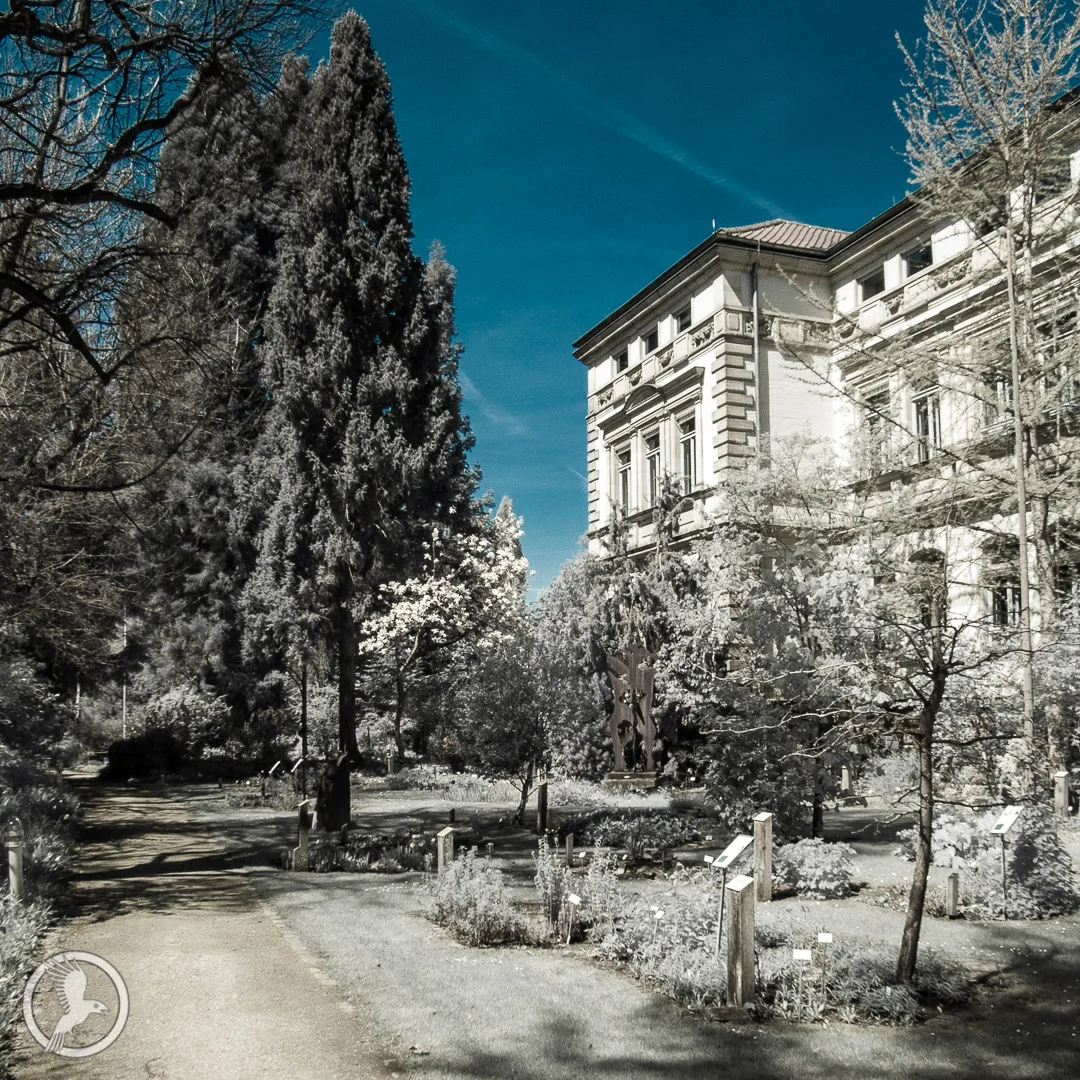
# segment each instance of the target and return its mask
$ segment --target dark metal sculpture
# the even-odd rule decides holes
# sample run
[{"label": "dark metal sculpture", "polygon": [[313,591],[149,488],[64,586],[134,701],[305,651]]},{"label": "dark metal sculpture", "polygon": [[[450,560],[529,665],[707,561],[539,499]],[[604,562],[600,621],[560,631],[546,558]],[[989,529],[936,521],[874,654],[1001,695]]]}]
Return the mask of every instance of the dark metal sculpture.
[{"label": "dark metal sculpture", "polygon": [[614,698],[611,726],[615,773],[632,772],[655,772],[654,749],[656,738],[656,728],[652,716],[652,703],[655,673],[646,650],[642,645],[632,645],[628,651],[626,664],[615,656],[607,657],[607,665]]}]

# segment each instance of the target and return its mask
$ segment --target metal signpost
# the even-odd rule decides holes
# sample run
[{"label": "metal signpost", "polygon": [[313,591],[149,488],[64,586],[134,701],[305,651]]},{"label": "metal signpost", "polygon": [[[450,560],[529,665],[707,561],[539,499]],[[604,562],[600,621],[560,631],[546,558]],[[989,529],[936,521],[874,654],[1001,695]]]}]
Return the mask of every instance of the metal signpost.
[{"label": "metal signpost", "polygon": [[14,819],[8,825],[4,838],[4,843],[8,850],[9,870],[9,884],[10,894],[14,902],[21,902],[24,896],[23,865],[24,830],[21,821]]},{"label": "metal signpost", "polygon": [[713,869],[720,869],[723,874],[721,890],[721,899],[717,925],[716,946],[716,954],[719,955],[724,913],[727,879],[727,871],[734,862],[754,841],[754,836],[740,833],[715,859],[709,856],[705,856],[705,862],[711,864]]},{"label": "metal signpost", "polygon": [[1007,881],[1006,858],[1006,845],[1005,836],[1018,819],[1023,807],[1018,805],[1007,806],[991,829],[991,834],[998,835],[1001,840],[1002,897],[1003,909],[1003,920],[1007,921]]}]

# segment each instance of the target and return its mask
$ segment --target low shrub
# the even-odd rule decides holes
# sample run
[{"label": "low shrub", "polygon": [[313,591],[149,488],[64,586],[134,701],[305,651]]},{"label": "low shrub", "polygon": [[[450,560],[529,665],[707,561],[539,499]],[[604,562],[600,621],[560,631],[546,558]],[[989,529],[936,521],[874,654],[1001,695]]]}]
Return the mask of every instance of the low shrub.
[{"label": "low shrub", "polygon": [[451,779],[443,792],[443,799],[457,803],[517,803],[520,797],[520,790],[509,780],[492,780],[469,774],[458,774]]},{"label": "low shrub", "polygon": [[581,886],[583,899],[588,909],[592,926],[591,933],[597,940],[601,940],[613,930],[616,919],[623,914],[625,903],[618,879],[616,859],[611,852],[601,851],[590,859],[584,880]]},{"label": "low shrub", "polygon": [[314,872],[359,872],[398,873],[428,869],[435,853],[435,839],[429,836],[405,832],[385,833],[371,833],[348,829],[342,836],[325,837],[317,833],[309,838],[309,869]]},{"label": "low shrub", "polygon": [[[1009,831],[1006,847],[1007,914],[1009,918],[1039,919],[1072,913],[1080,906],[1080,901],[1070,855],[1062,844],[1050,812],[1041,807],[1028,807]],[[961,878],[965,904],[972,915],[983,918],[1002,918],[1000,839],[994,839],[982,848]],[[985,816],[979,824],[988,830],[997,813]]]},{"label": "low shrub", "polygon": [[177,773],[185,763],[185,752],[180,742],[171,732],[161,729],[152,729],[130,739],[118,740],[110,745],[107,752],[108,761],[105,777],[115,780],[125,780],[129,778],[144,779],[158,774]]},{"label": "low shrub", "polygon": [[547,922],[549,935],[561,937],[567,935],[567,926],[571,916],[568,908],[567,897],[573,892],[571,871],[552,850],[546,836],[540,838],[534,858],[536,868],[534,881]]},{"label": "low shrub", "polygon": [[622,849],[630,859],[641,860],[649,851],[659,851],[662,860],[677,846],[699,839],[702,835],[696,822],[669,812],[655,812],[594,815],[582,830],[582,839],[588,844]]},{"label": "low shrub", "polygon": [[851,894],[854,868],[850,860],[856,852],[846,844],[828,842],[818,839],[806,839],[776,849],[773,861],[774,878],[792,888],[798,893],[820,899],[837,899]]},{"label": "low shrub", "polygon": [[[1006,837],[1006,881],[1009,917],[1038,919],[1071,913],[1080,906],[1071,858],[1059,838],[1056,822],[1046,808],[1031,805],[1024,809]],[[951,808],[935,816],[932,850],[934,865],[961,868],[961,905],[974,916],[991,919],[1003,917],[1001,881],[1001,840],[989,830],[1000,815],[998,809],[982,812]],[[913,829],[899,835],[903,842],[897,854],[914,859]]]},{"label": "low shrub", "polygon": [[468,849],[433,880],[430,886],[432,905],[430,916],[433,921],[445,927],[459,940],[471,946],[491,946],[525,941],[529,939],[527,924],[511,905],[502,873],[491,865],[490,860],[478,858],[474,849]]}]

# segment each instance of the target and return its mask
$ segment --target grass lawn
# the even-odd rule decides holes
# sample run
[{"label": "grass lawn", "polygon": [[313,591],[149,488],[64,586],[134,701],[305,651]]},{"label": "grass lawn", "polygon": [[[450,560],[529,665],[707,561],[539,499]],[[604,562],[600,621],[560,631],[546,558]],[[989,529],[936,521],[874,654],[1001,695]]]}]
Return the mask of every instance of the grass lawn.
[{"label": "grass lawn", "polygon": [[[292,836],[292,817],[275,811],[228,809],[215,788],[183,793],[247,853],[248,871],[262,896],[319,958],[323,967],[401,1048],[408,1074],[421,1078],[687,1077],[727,1076],[824,1078],[943,1077],[1075,1078],[1080,1072],[1080,919],[1076,916],[1039,922],[987,923],[926,919],[923,940],[989,978],[971,1005],[912,1028],[783,1023],[707,1023],[591,956],[592,947],[469,950],[424,919],[421,875],[288,874],[270,869],[277,849]],[[532,837],[506,823],[510,805],[449,803],[436,792],[368,792],[356,799],[356,816],[365,829],[441,828],[453,805],[456,822],[493,843],[493,857],[514,879],[517,896],[529,896]],[[875,890],[907,879],[911,866],[891,856],[895,841],[866,830],[855,839],[857,877],[872,887],[845,901],[774,901],[841,935],[863,935],[899,945],[901,912],[872,903]],[[856,809],[829,816],[830,833],[847,833],[867,823]],[[636,881],[631,887],[661,892],[668,884],[661,876]],[[1067,841],[1077,857],[1076,832]]]}]

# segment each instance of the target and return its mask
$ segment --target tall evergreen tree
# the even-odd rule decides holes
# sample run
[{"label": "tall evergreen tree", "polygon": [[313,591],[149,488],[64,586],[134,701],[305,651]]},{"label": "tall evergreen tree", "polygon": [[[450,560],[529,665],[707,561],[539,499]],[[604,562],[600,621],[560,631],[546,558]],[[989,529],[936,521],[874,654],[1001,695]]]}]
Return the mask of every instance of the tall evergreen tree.
[{"label": "tall evergreen tree", "polygon": [[340,746],[356,759],[357,620],[365,616],[380,581],[400,571],[435,523],[466,513],[475,484],[465,458],[472,439],[461,413],[452,311],[453,273],[437,249],[427,265],[412,252],[408,178],[393,119],[389,81],[362,19],[350,12],[334,26],[329,63],[318,70],[292,148],[296,203],[289,214],[267,320],[262,376],[270,401],[265,430],[243,478],[243,501],[236,522],[255,536],[258,562],[243,596],[254,645],[309,649],[320,639],[332,641],[337,660]]}]

